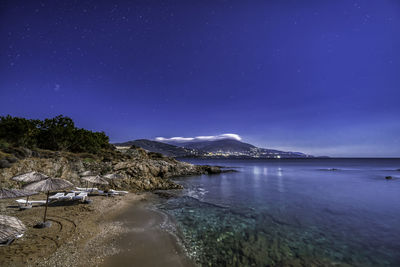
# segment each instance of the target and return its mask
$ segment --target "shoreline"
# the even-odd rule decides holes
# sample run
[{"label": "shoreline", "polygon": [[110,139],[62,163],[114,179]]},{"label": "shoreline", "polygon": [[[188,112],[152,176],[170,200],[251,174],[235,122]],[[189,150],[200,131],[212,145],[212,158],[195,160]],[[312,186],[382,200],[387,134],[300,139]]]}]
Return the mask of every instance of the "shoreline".
[{"label": "shoreline", "polygon": [[[154,245],[165,247],[164,251],[165,259],[173,257],[173,266],[190,266],[190,260],[185,256],[178,243],[167,231],[158,226],[163,222],[164,218],[160,217],[160,213],[150,209],[145,204],[152,196],[151,192],[138,194],[130,193],[124,196],[108,197],[94,196],[91,204],[61,205],[48,208],[48,219],[52,221],[52,227],[43,229],[36,229],[32,227],[42,218],[44,207],[35,207],[29,210],[21,211],[14,207],[15,200],[0,201],[0,207],[1,213],[17,217],[26,225],[27,229],[23,237],[14,241],[11,245],[0,247],[0,266],[63,266],[67,265],[78,266],[110,266],[115,263],[116,258],[122,259],[125,255],[131,260],[124,244],[119,244],[127,234],[134,240],[143,239],[140,243],[145,245],[147,240],[147,246],[136,247],[147,255],[149,260],[161,259],[160,252],[152,249]],[[143,225],[139,225],[132,231],[131,226],[126,224],[127,214],[132,220],[130,222],[140,221]],[[146,258],[139,258],[134,262],[145,262]],[[37,199],[44,196],[39,195],[32,199]],[[142,231],[137,231],[140,226]],[[157,255],[155,259],[152,254]]]},{"label": "shoreline", "polygon": [[112,237],[113,247],[117,253],[104,257],[102,262],[99,266],[107,267],[118,266],[128,266],[134,264],[138,266],[162,266],[166,267],[191,266],[196,266],[186,253],[179,239],[173,218],[169,215],[159,210],[153,205],[157,200],[158,196],[148,193],[142,201],[134,203],[111,220],[121,226],[119,232]]}]

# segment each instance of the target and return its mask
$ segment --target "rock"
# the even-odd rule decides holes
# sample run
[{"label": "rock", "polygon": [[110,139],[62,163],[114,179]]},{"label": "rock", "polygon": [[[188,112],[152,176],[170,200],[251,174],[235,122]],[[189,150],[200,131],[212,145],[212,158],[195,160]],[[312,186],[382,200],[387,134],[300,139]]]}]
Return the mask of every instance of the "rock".
[{"label": "rock", "polygon": [[206,166],[206,171],[210,174],[217,174],[221,173],[221,169],[219,167],[213,166]]},{"label": "rock", "polygon": [[18,161],[18,159],[14,157],[6,157],[5,159],[10,163],[14,163]]},{"label": "rock", "polygon": [[385,178],[386,180],[390,180],[394,177],[390,176],[386,176]]},{"label": "rock", "polygon": [[1,159],[0,162],[0,168],[7,168],[11,167],[11,163],[10,163],[5,159]]},{"label": "rock", "polygon": [[38,151],[34,151],[33,149],[32,153],[32,157],[40,157],[40,153]]},{"label": "rock", "polygon": [[[17,184],[9,179],[9,178],[19,174],[31,171],[37,171],[53,177],[58,177],[66,179],[78,186],[85,186],[86,184],[80,178],[80,173],[89,170],[94,173],[102,175],[109,173],[116,173],[125,178],[111,180],[111,184],[113,188],[122,190],[145,191],[149,191],[171,189],[182,189],[182,186],[171,181],[170,178],[195,175],[208,174],[215,174],[223,172],[220,167],[210,166],[199,166],[175,160],[175,159],[153,153],[151,154],[146,152],[142,149],[129,149],[124,152],[114,152],[106,151],[104,155],[99,157],[86,153],[77,154],[44,150],[40,150],[40,154],[37,152],[19,148],[13,148],[13,153],[8,153],[14,155],[18,154],[20,159],[10,159],[14,163],[10,164],[9,160],[3,159],[0,163],[0,184],[13,186]],[[97,186],[101,189],[106,186]]]}]

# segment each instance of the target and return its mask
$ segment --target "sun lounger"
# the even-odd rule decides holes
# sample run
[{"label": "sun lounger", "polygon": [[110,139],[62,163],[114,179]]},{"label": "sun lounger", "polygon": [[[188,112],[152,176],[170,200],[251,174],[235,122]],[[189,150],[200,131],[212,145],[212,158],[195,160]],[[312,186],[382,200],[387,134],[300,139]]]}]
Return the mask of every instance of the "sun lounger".
[{"label": "sun lounger", "polygon": [[31,201],[27,201],[32,204],[44,205],[46,202],[46,200],[33,200]]},{"label": "sun lounger", "polygon": [[19,199],[15,201],[17,202],[19,207],[21,210],[28,209],[32,208],[32,203],[31,203],[28,201],[27,203],[26,199]]},{"label": "sun lounger", "polygon": [[22,234],[18,234],[20,235],[11,236],[7,239],[5,240],[1,240],[0,245],[1,246],[7,246],[13,243],[15,239],[20,238],[24,235]]},{"label": "sun lounger", "polygon": [[119,195],[123,195],[128,194],[128,191],[119,191],[111,189],[111,190],[108,191],[109,193]]},{"label": "sun lounger", "polygon": [[63,193],[58,193],[54,195],[49,197],[49,200],[58,200],[62,198],[63,197],[65,197],[65,194]]},{"label": "sun lounger", "polygon": [[71,200],[75,197],[75,193],[69,193],[64,196],[59,198],[62,200]]},{"label": "sun lounger", "polygon": [[31,208],[33,204],[42,205],[43,205],[47,202],[44,200],[32,200],[26,201],[26,199],[20,199],[16,200],[16,201],[21,209]]},{"label": "sun lounger", "polygon": [[103,195],[104,193],[104,191],[102,190],[96,189],[92,189],[94,190],[84,191],[87,193],[91,195]]},{"label": "sun lounger", "polygon": [[74,199],[72,200],[78,200],[85,201],[87,199],[88,195],[88,193],[86,192],[82,192],[80,193],[72,198]]},{"label": "sun lounger", "polygon": [[85,188],[75,187],[77,190],[87,192],[93,191],[97,191],[99,189],[97,188]]},{"label": "sun lounger", "polygon": [[20,199],[16,200],[17,203],[22,204],[30,203],[31,204],[44,204],[47,202],[44,200],[31,200],[27,201],[24,199]]}]

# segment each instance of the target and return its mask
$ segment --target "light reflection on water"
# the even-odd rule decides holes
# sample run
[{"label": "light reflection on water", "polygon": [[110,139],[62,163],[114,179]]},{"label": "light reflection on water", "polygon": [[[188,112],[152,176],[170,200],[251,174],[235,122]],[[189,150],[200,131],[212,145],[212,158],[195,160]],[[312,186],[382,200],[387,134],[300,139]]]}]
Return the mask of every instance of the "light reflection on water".
[{"label": "light reflection on water", "polygon": [[[400,230],[397,225],[400,220],[400,172],[396,171],[400,166],[400,160],[315,160],[299,161],[237,161],[195,162],[200,164],[221,165],[236,167],[241,167],[237,173],[179,179],[186,189],[182,191],[180,197],[171,199],[160,206],[175,217],[182,231],[187,249],[193,252],[192,256],[199,264],[228,265],[289,265],[300,266],[317,265],[388,266],[400,266]],[[201,198],[187,198],[188,192],[201,189],[203,193]],[[389,182],[383,178],[391,174],[395,179]]]}]

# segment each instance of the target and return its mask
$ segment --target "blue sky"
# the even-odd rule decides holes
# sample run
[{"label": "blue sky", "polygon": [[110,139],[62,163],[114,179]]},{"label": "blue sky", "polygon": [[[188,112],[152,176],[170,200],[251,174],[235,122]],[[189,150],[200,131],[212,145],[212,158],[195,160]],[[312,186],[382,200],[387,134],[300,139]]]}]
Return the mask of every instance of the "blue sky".
[{"label": "blue sky", "polygon": [[240,135],[242,140],[262,147],[296,151],[319,155],[400,157],[400,46],[400,3],[396,1],[299,1],[120,1],[2,1],[0,7],[0,114],[36,118],[52,117],[61,114],[72,117],[78,126],[94,130],[104,130],[114,142],[143,138],[184,136],[189,137],[232,133]]}]

